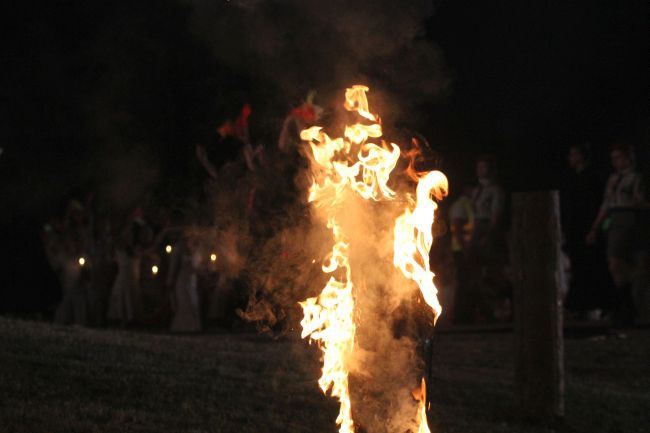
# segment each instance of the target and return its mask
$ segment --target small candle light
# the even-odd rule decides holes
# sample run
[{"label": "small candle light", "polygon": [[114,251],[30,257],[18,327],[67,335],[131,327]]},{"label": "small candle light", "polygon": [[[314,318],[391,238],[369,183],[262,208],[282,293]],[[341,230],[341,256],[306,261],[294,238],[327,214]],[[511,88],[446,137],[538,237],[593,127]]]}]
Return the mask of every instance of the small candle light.
[{"label": "small candle light", "polygon": [[154,265],[153,265],[151,269],[152,273],[154,276],[157,275],[157,274],[159,270],[158,266]]},{"label": "small candle light", "polygon": [[215,262],[217,259],[217,255],[214,253],[213,252],[210,256],[210,260],[213,262]]},{"label": "small candle light", "polygon": [[84,266],[85,265],[86,259],[84,257],[80,257],[78,260],[78,262],[80,266]]},{"label": "small candle light", "polygon": [[170,245],[166,245],[165,250],[167,254],[170,254],[172,251],[172,246]]}]

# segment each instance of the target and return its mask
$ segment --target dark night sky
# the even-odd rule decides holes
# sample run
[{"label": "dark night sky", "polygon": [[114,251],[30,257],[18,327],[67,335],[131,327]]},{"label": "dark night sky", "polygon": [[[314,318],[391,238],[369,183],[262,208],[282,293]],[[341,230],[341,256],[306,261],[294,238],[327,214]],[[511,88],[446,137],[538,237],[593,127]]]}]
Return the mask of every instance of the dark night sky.
[{"label": "dark night sky", "polygon": [[[230,63],[193,27],[191,2],[178,0],[101,2],[68,0],[59,2],[19,1],[4,16],[0,135],[1,223],[6,234],[5,253],[17,245],[28,245],[27,251],[39,248],[34,233],[50,213],[58,211],[63,200],[75,192],[91,190],[118,208],[137,201],[145,191],[155,190],[164,197],[180,193],[188,186],[193,154],[191,144],[213,117],[218,103],[246,94],[254,106],[253,129],[266,143],[274,139],[278,122],[301,93],[315,83],[305,70],[305,83],[295,83],[296,94],[284,95],[286,83],[279,84],[272,75],[257,74],[274,55],[257,62],[251,50],[241,49],[248,62]],[[449,85],[435,97],[417,100],[418,116],[397,120],[424,133],[442,157],[453,186],[471,181],[472,159],[477,153],[490,152],[499,156],[503,182],[511,190],[557,187],[567,144],[591,140],[599,167],[607,171],[606,146],[617,138],[627,140],[636,146],[642,163],[647,163],[649,154],[648,65],[648,2],[641,0],[618,2],[488,1],[440,0],[432,16],[422,13],[425,31],[418,39],[438,45]],[[250,0],[242,3],[260,8],[249,15],[264,13],[279,20],[269,28],[290,29],[283,37],[291,42],[277,61],[293,60],[299,66],[305,53],[296,23],[283,25],[293,11],[278,0]],[[256,40],[256,35],[226,42],[230,48]],[[381,14],[381,5],[395,2],[373,2],[373,14]],[[215,0],[217,14],[231,6]],[[406,83],[410,77],[404,77],[404,87],[417,88],[417,83]],[[389,37],[400,29],[384,29]],[[13,261],[29,260],[29,253]],[[282,71],[283,64],[267,68]],[[383,79],[368,73],[370,81]]]},{"label": "dark night sky", "polygon": [[[179,1],[166,0],[159,2],[25,2],[10,17],[3,66],[6,114],[1,137],[5,151],[0,163],[9,183],[27,186],[38,204],[51,195],[46,186],[57,186],[57,191],[76,189],[75,180],[96,180],[129,171],[131,161],[148,162],[152,178],[183,176],[177,161],[187,162],[187,144],[198,127],[210,114],[211,103],[227,88],[241,87],[267,115],[280,119],[295,99],[283,100],[271,82],[248,82],[247,72],[220,64],[208,47],[189,29],[190,6]],[[639,145],[648,143],[648,8],[645,1],[607,2],[520,2],[499,0],[486,2],[456,0],[438,2],[435,12],[426,22],[426,38],[440,47],[451,83],[444,95],[419,102],[421,111],[413,128],[424,132],[452,170],[466,175],[475,152],[491,152],[501,156],[504,179],[514,189],[554,186],[550,174],[561,167],[566,144],[583,140],[593,141],[597,153],[603,153],[610,140],[622,137]],[[30,187],[35,177],[49,178],[44,189]],[[24,202],[25,191],[20,191],[18,202]],[[132,180],[146,185],[149,178]],[[295,83],[298,90],[308,88],[302,83]],[[267,141],[275,137],[258,137]]]},{"label": "dark night sky", "polygon": [[430,37],[440,45],[455,73],[454,93],[434,111],[431,122],[440,124],[436,129],[457,149],[449,159],[460,160],[469,149],[496,153],[501,156],[504,179],[511,189],[539,188],[557,185],[552,177],[563,165],[566,145],[589,139],[602,167],[606,170],[607,144],[616,139],[630,140],[647,159],[648,133],[648,6],[644,1],[614,2],[518,2],[497,0],[486,2],[455,1],[443,2],[429,23]]}]

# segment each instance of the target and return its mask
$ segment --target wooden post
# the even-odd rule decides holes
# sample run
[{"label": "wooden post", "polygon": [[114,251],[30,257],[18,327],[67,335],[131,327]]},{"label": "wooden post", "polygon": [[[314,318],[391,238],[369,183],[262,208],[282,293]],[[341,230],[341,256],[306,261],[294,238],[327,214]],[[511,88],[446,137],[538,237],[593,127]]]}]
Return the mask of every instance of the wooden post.
[{"label": "wooden post", "polygon": [[559,196],[557,191],[540,191],[513,194],[513,239],[512,260],[515,279],[514,311],[516,397],[523,417],[540,422],[553,422],[564,415],[564,366],[561,287],[563,270],[561,264],[560,240]]}]

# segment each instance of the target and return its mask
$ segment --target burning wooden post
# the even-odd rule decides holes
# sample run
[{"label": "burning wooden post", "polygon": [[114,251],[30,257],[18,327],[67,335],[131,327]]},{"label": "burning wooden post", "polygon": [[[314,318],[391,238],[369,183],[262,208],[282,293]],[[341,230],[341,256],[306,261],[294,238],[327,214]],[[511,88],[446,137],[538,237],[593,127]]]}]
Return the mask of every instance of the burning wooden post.
[{"label": "burning wooden post", "polygon": [[513,194],[513,263],[515,275],[515,309],[514,314],[516,357],[515,361],[516,394],[523,417],[539,421],[553,421],[564,414],[564,370],[561,299],[560,291],[562,270],[561,266],[560,239],[559,196],[557,191],[538,191]]}]

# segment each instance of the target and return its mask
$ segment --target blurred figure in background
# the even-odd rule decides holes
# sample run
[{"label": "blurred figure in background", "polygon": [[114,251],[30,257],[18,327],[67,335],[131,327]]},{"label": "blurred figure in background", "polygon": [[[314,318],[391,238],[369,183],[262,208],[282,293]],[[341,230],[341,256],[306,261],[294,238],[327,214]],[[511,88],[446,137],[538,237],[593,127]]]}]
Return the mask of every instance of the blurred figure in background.
[{"label": "blurred figure in background", "polygon": [[145,303],[144,324],[158,328],[168,328],[171,318],[171,300],[167,285],[167,280],[171,264],[173,249],[181,235],[181,229],[179,225],[182,217],[179,212],[170,212],[162,206],[151,209],[149,218],[155,237],[150,247],[144,254],[142,264],[142,286]]},{"label": "blurred figure in background", "polygon": [[106,326],[106,317],[111,289],[115,277],[116,269],[113,259],[113,235],[111,221],[109,215],[103,215],[94,219],[93,230],[94,234],[92,244],[92,250],[90,254],[91,265],[91,286],[89,292],[89,324],[92,326],[102,327]]},{"label": "blurred figure in background", "polygon": [[151,243],[153,239],[153,234],[144,220],[142,210],[137,208],[129,218],[116,244],[115,253],[118,271],[111,292],[108,314],[108,319],[119,322],[122,326],[133,323],[137,319],[141,309],[142,294],[140,288],[140,275],[142,254]]},{"label": "blurred figure in background", "polygon": [[479,322],[496,319],[502,321],[508,319],[510,314],[510,300],[509,285],[505,277],[504,271],[507,261],[507,252],[504,227],[505,193],[497,181],[496,174],[496,159],[490,155],[483,155],[476,159],[476,172],[478,184],[473,190],[471,198],[474,221],[469,247],[470,273],[470,293],[469,297],[473,303],[473,320]]},{"label": "blurred figure in background", "polygon": [[606,267],[605,256],[602,245],[598,243],[587,244],[585,239],[588,233],[590,224],[594,221],[600,206],[602,195],[602,183],[591,164],[588,144],[570,146],[567,158],[570,170],[564,183],[564,187],[561,193],[561,214],[565,248],[570,260],[571,278],[566,304],[567,309],[591,319],[598,319],[602,309],[607,307],[607,296],[608,276],[605,271]]},{"label": "blurred figure in background", "polygon": [[316,91],[310,91],[305,101],[300,105],[291,110],[284,120],[278,141],[278,152],[271,154],[273,170],[277,173],[272,180],[276,184],[275,195],[291,204],[301,201],[311,183],[311,179],[307,173],[308,161],[313,158],[309,147],[300,137],[301,131],[314,125],[323,115],[323,109],[314,103]]},{"label": "blurred figure in background", "polygon": [[87,305],[88,301],[87,296],[89,281],[89,275],[87,269],[89,265],[87,252],[89,239],[88,224],[84,207],[77,200],[72,200],[68,204],[63,222],[57,228],[50,225],[46,226],[44,237],[45,248],[48,259],[52,268],[58,275],[62,290],[62,298],[55,312],[54,322],[60,324],[71,324],[86,325],[88,320]]},{"label": "blurred figure in background", "polygon": [[640,219],[643,208],[647,207],[642,176],[634,169],[634,156],[631,148],[627,144],[617,143],[611,147],[610,155],[614,172],[609,178],[606,184],[603,200],[597,215],[586,237],[588,244],[593,245],[596,240],[598,230],[602,227],[606,230],[608,267],[616,288],[614,322],[618,325],[633,325],[636,315],[633,297],[633,288],[640,274],[646,272],[643,268],[647,263],[642,257],[644,236]]},{"label": "blurred figure in background", "polygon": [[262,160],[262,148],[258,146],[254,150],[251,144],[248,129],[248,119],[252,111],[248,103],[234,105],[220,115],[218,120],[216,130],[208,132],[196,145],[196,155],[200,168],[199,172],[200,190],[199,207],[201,211],[202,224],[210,225],[215,224],[219,225],[224,223],[218,212],[232,206],[236,198],[237,204],[234,209],[243,215],[247,208],[251,208],[255,192],[246,174],[255,170]]},{"label": "blurred figure in background", "polygon": [[[217,251],[220,263],[222,257],[236,256],[238,267],[231,270],[229,281],[219,280],[225,283],[221,291],[230,292],[237,290],[240,273],[245,267],[249,253],[252,247],[251,232],[253,223],[251,215],[257,201],[256,194],[257,189],[255,173],[262,167],[263,157],[260,147],[253,149],[248,132],[248,119],[252,111],[250,105],[246,103],[230,104],[225,111],[219,116],[216,134],[212,134],[196,146],[196,154],[204,174],[202,208],[204,217],[200,225],[212,227],[215,231],[214,240],[218,246],[228,245],[228,252]],[[210,312],[215,309],[210,307],[207,314],[211,317],[219,314]],[[211,287],[202,287],[200,292],[209,292]],[[217,295],[211,297],[217,302]]]},{"label": "blurred figure in background", "polygon": [[474,216],[471,199],[473,190],[472,187],[466,186],[462,190],[461,194],[452,204],[449,211],[449,218],[452,238],[451,243],[457,285],[455,307],[453,314],[453,321],[462,323],[470,321],[472,316],[470,295],[469,290],[469,278],[467,258],[474,220]]},{"label": "blurred figure in background", "polygon": [[189,236],[175,243],[171,255],[171,261],[166,283],[171,295],[173,316],[170,328],[170,332],[200,332],[202,328],[201,323],[201,312],[198,289],[198,272],[203,259],[197,239],[193,236]]},{"label": "blurred figure in background", "polygon": [[[245,143],[239,135],[237,126],[236,115],[226,114],[216,130],[205,136],[196,146],[196,157],[203,170],[204,179],[216,180],[219,176],[219,172],[222,166],[228,162],[243,157],[243,152]],[[248,138],[246,132],[244,138]]]}]

